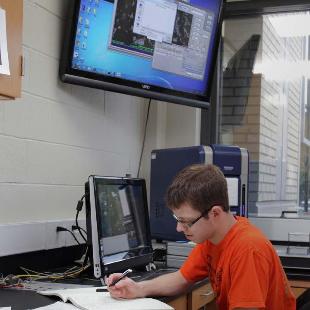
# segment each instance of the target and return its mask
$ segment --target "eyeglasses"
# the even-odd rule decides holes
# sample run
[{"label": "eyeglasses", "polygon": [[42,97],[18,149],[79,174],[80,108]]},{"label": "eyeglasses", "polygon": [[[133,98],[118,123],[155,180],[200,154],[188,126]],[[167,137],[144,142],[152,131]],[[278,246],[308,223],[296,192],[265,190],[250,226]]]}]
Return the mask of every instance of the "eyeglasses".
[{"label": "eyeglasses", "polygon": [[190,228],[196,223],[203,217],[206,216],[204,215],[210,211],[209,209],[208,212],[206,212],[202,213],[199,217],[192,221],[186,221],[180,220],[174,213],[173,216],[177,222],[184,226],[188,227],[189,228]]}]

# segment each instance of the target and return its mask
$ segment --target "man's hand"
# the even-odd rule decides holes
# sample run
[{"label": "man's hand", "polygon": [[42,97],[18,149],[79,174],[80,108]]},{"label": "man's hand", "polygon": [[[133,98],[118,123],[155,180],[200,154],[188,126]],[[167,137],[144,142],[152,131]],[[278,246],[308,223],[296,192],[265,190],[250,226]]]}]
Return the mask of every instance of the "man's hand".
[{"label": "man's hand", "polygon": [[113,286],[109,286],[110,284],[116,280],[121,277],[122,273],[116,273],[109,276],[109,277],[105,279],[105,282],[110,293],[112,297],[117,298],[124,298],[129,299],[141,297],[144,297],[141,289],[139,283],[138,283],[127,277],[126,277],[118,282],[114,285]]},{"label": "man's hand", "polygon": [[104,280],[112,297],[117,298],[128,298],[126,299],[153,296],[174,296],[180,294],[184,292],[192,286],[192,283],[187,282],[185,278],[182,275],[180,271],[176,271],[156,277],[156,278],[139,282],[136,282],[131,279],[127,277],[122,279],[113,286],[109,287],[109,285],[121,277],[122,273],[116,273],[111,275]]}]

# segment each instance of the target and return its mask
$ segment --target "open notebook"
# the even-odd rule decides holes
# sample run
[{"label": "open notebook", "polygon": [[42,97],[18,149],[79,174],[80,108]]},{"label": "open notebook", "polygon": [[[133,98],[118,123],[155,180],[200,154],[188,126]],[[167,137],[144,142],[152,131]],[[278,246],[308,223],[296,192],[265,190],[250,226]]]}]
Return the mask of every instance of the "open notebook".
[{"label": "open notebook", "polygon": [[110,296],[109,292],[96,292],[96,287],[90,288],[67,289],[63,290],[50,290],[37,292],[43,295],[56,296],[60,297],[64,302],[70,302],[77,307],[83,310],[96,310],[100,309],[117,310],[164,310],[173,310],[172,307],[158,300],[151,298],[125,299],[115,299]]}]

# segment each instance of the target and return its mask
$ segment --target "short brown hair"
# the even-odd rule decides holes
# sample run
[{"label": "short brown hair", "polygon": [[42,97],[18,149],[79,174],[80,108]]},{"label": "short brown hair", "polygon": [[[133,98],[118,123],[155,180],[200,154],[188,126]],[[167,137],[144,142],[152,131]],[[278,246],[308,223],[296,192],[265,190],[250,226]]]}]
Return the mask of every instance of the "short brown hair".
[{"label": "short brown hair", "polygon": [[167,206],[171,209],[178,209],[182,203],[187,203],[193,208],[203,213],[207,213],[214,205],[218,205],[222,207],[224,211],[229,212],[229,207],[227,185],[226,179],[221,171],[217,166],[209,164],[207,165],[199,164],[201,165],[192,165],[185,168],[180,172],[177,175],[167,190],[166,199]]}]

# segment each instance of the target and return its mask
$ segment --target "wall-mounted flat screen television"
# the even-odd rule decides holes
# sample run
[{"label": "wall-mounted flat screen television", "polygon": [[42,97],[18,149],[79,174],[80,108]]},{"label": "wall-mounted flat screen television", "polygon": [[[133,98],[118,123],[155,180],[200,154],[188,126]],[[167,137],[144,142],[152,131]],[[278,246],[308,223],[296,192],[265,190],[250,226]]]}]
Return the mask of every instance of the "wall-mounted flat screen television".
[{"label": "wall-mounted flat screen television", "polygon": [[220,35],[223,0],[97,0],[75,0],[72,10],[72,18],[69,18],[68,36],[63,51],[60,67],[60,78],[64,82],[98,88],[175,103],[204,108],[208,108],[213,70],[215,65]]}]

